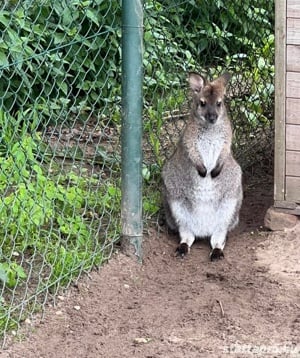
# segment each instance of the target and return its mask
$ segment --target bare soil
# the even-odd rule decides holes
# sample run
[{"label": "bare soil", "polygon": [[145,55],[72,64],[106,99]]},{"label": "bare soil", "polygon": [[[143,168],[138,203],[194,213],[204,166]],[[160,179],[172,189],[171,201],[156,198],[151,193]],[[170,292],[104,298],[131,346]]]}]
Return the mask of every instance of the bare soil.
[{"label": "bare soil", "polygon": [[290,231],[271,233],[263,230],[263,219],[266,209],[272,204],[272,186],[267,181],[245,184],[245,196],[239,229],[230,235],[225,251],[225,258],[218,262],[209,262],[209,244],[204,241],[195,242],[188,257],[183,259],[175,257],[174,252],[178,242],[178,237],[170,235],[153,227],[145,236],[143,265],[119,252],[105,266],[82,279],[57,300],[56,305],[48,307],[42,320],[38,317],[28,320],[21,331],[0,354],[0,358],[74,358],[94,358],[98,357],[115,358],[144,358],[255,357],[300,357],[300,258],[299,254],[300,234],[299,226]]}]

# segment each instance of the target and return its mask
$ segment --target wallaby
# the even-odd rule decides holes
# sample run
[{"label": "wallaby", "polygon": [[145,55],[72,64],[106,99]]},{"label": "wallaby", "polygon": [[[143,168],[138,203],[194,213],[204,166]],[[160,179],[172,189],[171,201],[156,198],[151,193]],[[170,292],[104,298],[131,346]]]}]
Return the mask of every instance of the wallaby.
[{"label": "wallaby", "polygon": [[174,154],[167,160],[162,169],[163,188],[163,199],[167,224],[171,230],[179,232],[180,244],[177,249],[177,253],[183,257],[188,253],[196,237],[210,237],[211,248],[210,259],[213,261],[224,257],[223,251],[226,241],[227,233],[238,225],[239,219],[239,213],[243,198],[242,185],[242,174],[240,166],[234,159],[231,151],[232,135],[231,123],[228,117],[224,102],[225,89],[230,77],[227,72],[210,83],[198,73],[190,73],[188,79],[192,94],[191,113]]}]

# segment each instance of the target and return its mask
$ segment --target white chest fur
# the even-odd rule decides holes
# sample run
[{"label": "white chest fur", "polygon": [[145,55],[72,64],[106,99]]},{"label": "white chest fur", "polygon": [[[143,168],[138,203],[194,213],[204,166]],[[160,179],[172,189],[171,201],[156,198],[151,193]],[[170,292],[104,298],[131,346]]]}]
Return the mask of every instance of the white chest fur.
[{"label": "white chest fur", "polygon": [[216,136],[215,132],[213,136],[211,136],[207,135],[199,141],[198,145],[198,149],[200,153],[203,160],[203,162],[208,172],[209,172],[215,167],[218,157],[219,157],[225,142],[224,138],[220,135],[221,136]]}]

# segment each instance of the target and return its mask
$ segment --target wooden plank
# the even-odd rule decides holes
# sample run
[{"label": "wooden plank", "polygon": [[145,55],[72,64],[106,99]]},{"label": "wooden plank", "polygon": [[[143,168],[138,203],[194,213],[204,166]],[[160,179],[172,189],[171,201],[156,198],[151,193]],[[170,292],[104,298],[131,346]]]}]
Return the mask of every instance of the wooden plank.
[{"label": "wooden plank", "polygon": [[284,196],[285,190],[285,105],[286,91],[285,91],[286,75],[286,1],[280,0],[275,0],[275,145],[274,152],[275,150],[274,173],[274,199],[278,201],[285,200]]},{"label": "wooden plank", "polygon": [[288,45],[287,48],[287,71],[296,72],[300,72],[300,46],[292,45]]},{"label": "wooden plank", "polygon": [[296,124],[300,125],[300,99],[291,98],[287,98],[286,105],[286,122],[290,124]]},{"label": "wooden plank", "polygon": [[286,196],[285,200],[293,202],[294,201],[299,204],[300,202],[300,178],[298,177],[293,177],[287,176],[286,179]]},{"label": "wooden plank", "polygon": [[295,151],[300,151],[300,126],[298,125],[294,125],[288,124],[286,127],[286,150]]},{"label": "wooden plank", "polygon": [[287,151],[286,154],[286,175],[291,176],[295,176],[300,177],[300,151]]},{"label": "wooden plank", "polygon": [[286,96],[289,97],[296,98],[300,98],[300,73],[294,72],[287,72],[286,75]]},{"label": "wooden plank", "polygon": [[300,45],[300,18],[288,18],[287,21],[287,44],[294,45]]},{"label": "wooden plank", "polygon": [[290,210],[293,210],[297,208],[297,204],[295,202],[281,201],[275,201],[274,203],[274,207],[277,208],[282,208]]},{"label": "wooden plank", "polygon": [[[289,203],[285,201],[278,201],[280,202],[275,202],[274,205],[275,208],[283,212],[288,213],[290,214],[299,216],[300,214],[300,206],[294,203]],[[285,205],[286,203],[291,204],[293,204],[294,208],[287,208]]]},{"label": "wooden plank", "polygon": [[299,0],[287,0],[287,17],[293,17],[300,18],[300,4]]}]

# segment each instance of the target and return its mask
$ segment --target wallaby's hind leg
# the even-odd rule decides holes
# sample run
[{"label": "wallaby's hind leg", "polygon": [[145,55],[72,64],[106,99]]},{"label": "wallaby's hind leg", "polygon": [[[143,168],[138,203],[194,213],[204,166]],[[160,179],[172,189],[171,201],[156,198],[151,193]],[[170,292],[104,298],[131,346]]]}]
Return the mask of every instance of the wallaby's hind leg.
[{"label": "wallaby's hind leg", "polygon": [[219,208],[217,215],[218,218],[216,227],[211,237],[210,243],[212,250],[210,256],[211,261],[217,260],[225,257],[223,251],[225,246],[227,233],[235,227],[237,226],[239,220],[238,216],[238,212],[240,207],[240,201],[233,199],[227,199],[222,202]]},{"label": "wallaby's hind leg", "polygon": [[210,256],[210,260],[212,261],[216,261],[224,258],[224,255],[223,250],[216,248],[215,248],[211,251]]},{"label": "wallaby's hind leg", "polygon": [[221,231],[214,233],[211,237],[211,238],[210,242],[212,250],[210,254],[210,257],[211,261],[219,260],[220,259],[224,258],[224,255],[223,250],[225,246],[226,241],[226,237],[227,231]]},{"label": "wallaby's hind leg", "polygon": [[168,229],[173,233],[178,233],[178,227],[175,221],[170,208],[168,201],[164,197],[164,215],[163,220],[164,218],[164,224],[166,224]]},{"label": "wallaby's hind leg", "polygon": [[187,244],[185,243],[180,243],[180,244],[176,249],[176,255],[182,257],[182,258],[188,254],[189,250],[189,248]]},{"label": "wallaby's hind leg", "polygon": [[181,227],[179,229],[180,241],[180,245],[177,247],[176,252],[176,253],[182,257],[184,257],[189,251],[195,239],[195,237],[193,233],[188,230]]}]

